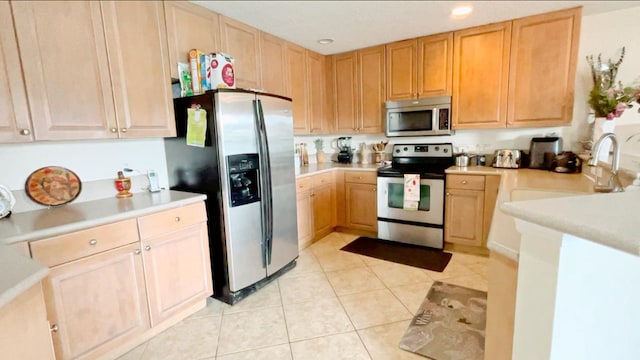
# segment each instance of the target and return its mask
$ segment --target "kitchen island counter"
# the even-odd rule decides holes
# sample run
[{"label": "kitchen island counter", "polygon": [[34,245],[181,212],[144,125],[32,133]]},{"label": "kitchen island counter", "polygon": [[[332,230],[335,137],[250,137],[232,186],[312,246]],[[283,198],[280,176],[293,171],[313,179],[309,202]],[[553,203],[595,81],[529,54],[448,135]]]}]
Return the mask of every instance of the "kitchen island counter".
[{"label": "kitchen island counter", "polygon": [[[593,193],[593,182],[581,173],[566,174],[534,169],[506,169],[481,166],[461,167],[453,166],[445,170],[447,174],[491,175],[500,176],[500,183],[494,212],[487,241],[487,248],[518,262],[520,235],[516,229],[514,220],[511,214],[505,213],[502,209],[502,204],[516,200],[514,196],[513,190],[522,190],[522,194],[531,189],[531,198],[535,198],[538,191],[540,197],[547,197],[555,192],[557,196],[578,196]],[[564,216],[564,212],[559,212],[551,206],[547,211],[551,217],[560,218]],[[519,198],[518,200],[528,200],[525,198]]]},{"label": "kitchen island counter", "polygon": [[175,191],[162,191],[155,193],[137,193],[131,198],[119,199],[115,197],[65,205],[51,208],[12,214],[11,217],[0,220],[0,262],[3,270],[0,276],[0,307],[6,304],[38,282],[47,275],[48,271],[47,267],[9,247],[10,245],[25,241],[30,241],[50,237],[144,215],[155,212],[183,206],[206,200],[206,195]]}]

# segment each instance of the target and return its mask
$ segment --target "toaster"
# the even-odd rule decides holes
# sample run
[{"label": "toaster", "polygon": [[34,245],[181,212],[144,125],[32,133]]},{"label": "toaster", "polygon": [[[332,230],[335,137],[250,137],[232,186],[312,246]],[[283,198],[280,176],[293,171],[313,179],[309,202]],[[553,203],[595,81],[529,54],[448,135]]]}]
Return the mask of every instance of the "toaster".
[{"label": "toaster", "polygon": [[554,156],[562,152],[562,138],[558,137],[535,137],[531,140],[529,156],[530,157],[529,168],[536,169],[550,169],[551,165],[550,160],[553,160]]},{"label": "toaster", "polygon": [[506,149],[502,149],[500,150],[496,150],[493,161],[492,166],[496,168],[520,168],[522,161],[522,154],[520,150]]}]

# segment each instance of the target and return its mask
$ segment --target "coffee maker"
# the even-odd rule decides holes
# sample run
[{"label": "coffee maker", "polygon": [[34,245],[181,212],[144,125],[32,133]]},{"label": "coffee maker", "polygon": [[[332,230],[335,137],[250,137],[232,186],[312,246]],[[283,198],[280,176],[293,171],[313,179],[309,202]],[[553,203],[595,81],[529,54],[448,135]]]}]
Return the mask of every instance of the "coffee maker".
[{"label": "coffee maker", "polygon": [[351,137],[338,137],[337,144],[339,151],[337,158],[339,163],[349,164],[352,162],[353,154],[351,146]]}]

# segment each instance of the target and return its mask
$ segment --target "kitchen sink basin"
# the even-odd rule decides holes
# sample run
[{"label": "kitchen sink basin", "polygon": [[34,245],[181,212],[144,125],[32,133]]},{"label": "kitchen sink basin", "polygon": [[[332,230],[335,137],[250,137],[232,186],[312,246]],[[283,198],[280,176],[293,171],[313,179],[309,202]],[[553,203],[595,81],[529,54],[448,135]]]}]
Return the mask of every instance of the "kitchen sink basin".
[{"label": "kitchen sink basin", "polygon": [[574,196],[585,195],[588,193],[580,192],[558,191],[550,190],[528,189],[515,189],[511,191],[510,200],[513,201],[521,201],[542,199],[562,197],[567,197]]}]

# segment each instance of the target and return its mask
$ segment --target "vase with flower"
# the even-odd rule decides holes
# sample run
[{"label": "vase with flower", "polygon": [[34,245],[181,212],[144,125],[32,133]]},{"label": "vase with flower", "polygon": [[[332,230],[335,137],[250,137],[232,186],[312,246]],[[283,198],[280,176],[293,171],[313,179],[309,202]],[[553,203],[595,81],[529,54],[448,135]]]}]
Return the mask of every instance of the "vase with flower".
[{"label": "vase with flower", "polygon": [[627,86],[623,86],[622,82],[616,80],[619,68],[623,61],[625,54],[625,47],[622,47],[619,59],[614,62],[610,59],[603,63],[600,53],[596,58],[592,55],[587,56],[586,59],[590,66],[593,83],[593,87],[589,94],[589,98],[588,102],[592,110],[595,117],[593,125],[593,141],[596,141],[602,134],[615,131],[615,119],[621,116],[625,110],[633,107],[632,103],[636,101],[640,95],[640,85],[636,83]]}]

